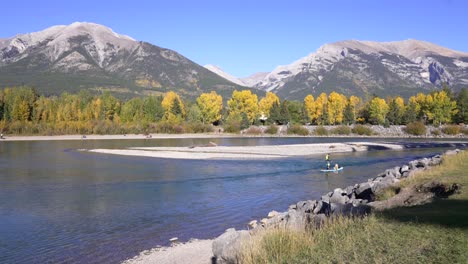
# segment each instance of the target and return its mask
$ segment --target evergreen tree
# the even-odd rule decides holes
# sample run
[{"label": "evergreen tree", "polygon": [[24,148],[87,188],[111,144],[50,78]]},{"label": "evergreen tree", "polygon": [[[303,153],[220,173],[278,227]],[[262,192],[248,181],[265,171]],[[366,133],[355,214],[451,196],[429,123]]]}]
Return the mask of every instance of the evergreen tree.
[{"label": "evergreen tree", "polygon": [[290,122],[291,118],[288,107],[289,107],[289,102],[286,100],[284,100],[281,105],[280,114],[279,123],[285,125],[283,124],[288,124],[286,123]]},{"label": "evergreen tree", "polygon": [[178,117],[181,117],[182,115],[182,110],[180,105],[179,100],[174,100],[173,105],[171,109],[172,114]]},{"label": "evergreen tree", "polygon": [[413,102],[409,102],[409,103],[403,116],[402,120],[402,124],[408,124],[417,121],[418,117],[418,105]]},{"label": "evergreen tree", "polygon": [[392,125],[396,125],[401,124],[402,120],[401,121],[402,117],[400,115],[400,110],[398,105],[395,100],[392,100],[390,103],[389,107],[389,111],[387,114],[387,118],[388,122]]},{"label": "evergreen tree", "polygon": [[278,124],[280,123],[280,104],[276,102],[275,102],[272,106],[270,110],[269,122],[273,124],[275,123]]},{"label": "evergreen tree", "polygon": [[348,103],[345,108],[344,111],[344,122],[349,125],[349,124],[353,124],[355,121],[355,116],[353,107],[351,103]]},{"label": "evergreen tree", "polygon": [[468,124],[468,89],[463,87],[457,95],[456,100],[458,112],[455,117],[455,122],[457,123],[461,123]]},{"label": "evergreen tree", "polygon": [[329,117],[328,108],[326,104],[323,107],[321,118],[320,126],[321,125],[326,125],[330,123],[328,123]]},{"label": "evergreen tree", "polygon": [[241,122],[240,124],[241,130],[246,129],[250,127],[250,122],[246,113],[244,111],[241,115]]}]

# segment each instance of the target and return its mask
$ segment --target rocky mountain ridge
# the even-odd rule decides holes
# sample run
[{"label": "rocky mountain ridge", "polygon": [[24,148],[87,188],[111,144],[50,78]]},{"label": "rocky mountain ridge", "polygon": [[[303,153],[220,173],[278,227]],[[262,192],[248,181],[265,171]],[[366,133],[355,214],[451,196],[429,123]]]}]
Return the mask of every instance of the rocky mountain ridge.
[{"label": "rocky mountain ridge", "polygon": [[214,90],[225,96],[230,95],[234,89],[244,88],[215,74],[174,51],[156,46],[145,42],[137,41],[130,37],[116,33],[109,28],[98,24],[82,22],[78,22],[65,26],[54,26],[39,32],[18,35],[14,37],[0,40],[0,83],[4,86],[9,86],[26,84],[34,87],[40,92],[48,94],[56,94],[66,91],[72,92],[82,89],[107,89],[113,92],[130,97],[145,94],[163,93],[169,90],[175,90],[185,97],[192,98],[203,92]]},{"label": "rocky mountain ridge", "polygon": [[334,90],[349,95],[353,94],[361,96],[374,93],[380,96],[391,95],[399,95],[408,96],[417,92],[430,90],[446,84],[456,89],[468,85],[468,53],[454,51],[428,42],[413,40],[381,43],[377,42],[352,40],[323,45],[315,52],[288,65],[278,67],[253,87],[278,93],[281,98],[299,99],[310,93],[330,92]]},{"label": "rocky mountain ridge", "polygon": [[251,83],[243,82],[247,86],[277,93],[281,98],[302,100],[305,95],[336,91],[349,95],[356,95],[363,96],[371,94],[376,94],[380,96],[391,95],[398,95],[409,96],[419,92],[426,92],[439,88],[445,83],[456,90],[468,86],[468,53],[456,51],[427,42],[409,39],[411,40],[388,42],[380,42],[349,40],[323,45],[316,51],[288,65],[279,66],[271,72]]}]

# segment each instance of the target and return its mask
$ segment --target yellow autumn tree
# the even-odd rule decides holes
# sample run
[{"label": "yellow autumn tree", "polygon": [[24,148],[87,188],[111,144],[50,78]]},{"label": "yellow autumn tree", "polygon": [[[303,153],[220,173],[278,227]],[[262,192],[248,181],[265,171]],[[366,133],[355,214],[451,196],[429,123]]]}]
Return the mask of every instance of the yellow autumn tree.
[{"label": "yellow autumn tree", "polygon": [[235,90],[232,95],[231,99],[228,101],[229,113],[229,117],[232,119],[239,119],[242,113],[245,113],[249,122],[253,123],[259,112],[258,101],[257,95],[252,93],[250,90],[245,90],[239,91]]},{"label": "yellow autumn tree", "polygon": [[325,124],[328,119],[325,112],[327,111],[326,105],[327,103],[327,97],[326,93],[321,93],[317,98],[315,102],[316,106],[316,122],[318,125],[322,125]]},{"label": "yellow autumn tree", "polygon": [[336,92],[332,92],[328,97],[327,107],[328,117],[328,123],[332,125],[339,124],[343,123],[343,113],[347,103],[347,97],[343,95]]},{"label": "yellow autumn tree", "polygon": [[432,123],[436,125],[440,125],[443,123],[447,123],[451,122],[453,115],[457,113],[457,106],[455,101],[452,101],[445,91],[442,91],[434,93],[431,97],[432,99],[430,107],[430,114],[429,119]]},{"label": "yellow autumn tree", "polygon": [[259,109],[260,113],[262,113],[267,117],[271,116],[270,115],[270,111],[273,106],[276,102],[278,104],[281,102],[280,101],[277,95],[271,92],[267,92],[267,93],[259,102]]},{"label": "yellow autumn tree", "polygon": [[307,95],[304,99],[304,107],[308,120],[309,118],[310,123],[315,123],[317,118],[317,114],[316,103],[314,99],[313,95]]},{"label": "yellow autumn tree", "polygon": [[384,124],[386,116],[389,110],[389,107],[385,100],[378,97],[374,97],[371,101],[369,105],[369,121],[374,124]]},{"label": "yellow autumn tree", "polygon": [[183,117],[185,117],[185,108],[183,103],[178,94],[172,91],[166,93],[161,103],[161,105],[165,111],[164,116],[165,120],[173,122],[178,122],[182,121]]},{"label": "yellow autumn tree", "polygon": [[199,96],[196,101],[201,113],[203,123],[213,123],[221,119],[221,112],[223,105],[222,101],[222,97],[214,91],[208,93],[204,93]]}]

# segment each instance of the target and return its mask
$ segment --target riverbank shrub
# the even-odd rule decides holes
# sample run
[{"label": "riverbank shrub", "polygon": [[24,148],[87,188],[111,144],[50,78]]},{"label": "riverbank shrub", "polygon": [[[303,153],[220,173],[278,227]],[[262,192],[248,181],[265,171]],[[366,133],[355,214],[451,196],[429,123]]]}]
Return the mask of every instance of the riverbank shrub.
[{"label": "riverbank shrub", "polygon": [[274,135],[278,133],[278,127],[276,125],[272,124],[270,125],[266,128],[265,133],[268,134]]},{"label": "riverbank shrub", "polygon": [[462,132],[464,135],[468,135],[468,128],[464,128],[463,127]]},{"label": "riverbank shrub", "polygon": [[261,135],[262,133],[262,129],[259,127],[256,126],[252,126],[250,127],[244,131],[245,134],[252,135]]},{"label": "riverbank shrub", "polygon": [[241,129],[240,121],[227,121],[224,125],[223,127],[225,132],[230,133],[239,133]]},{"label": "riverbank shrub", "polygon": [[458,135],[461,131],[461,127],[457,125],[447,125],[443,127],[442,130],[443,133],[449,135]]},{"label": "riverbank shrub", "polygon": [[431,131],[431,134],[434,136],[440,136],[441,135],[441,131],[439,129],[435,129]]},{"label": "riverbank shrub", "polygon": [[314,131],[314,135],[319,136],[326,136],[330,133],[329,132],[325,127],[321,126],[317,126]]},{"label": "riverbank shrub", "polygon": [[418,136],[425,135],[427,129],[423,122],[419,121],[415,121],[406,125],[406,126],[404,129],[405,132],[412,135],[416,135]]},{"label": "riverbank shrub", "polygon": [[303,126],[299,125],[291,125],[287,130],[287,134],[292,135],[290,134],[306,136],[309,135],[309,130]]},{"label": "riverbank shrub", "polygon": [[355,134],[361,135],[365,135],[370,136],[374,134],[373,129],[369,127],[364,125],[356,125],[352,128],[352,132]]},{"label": "riverbank shrub", "polygon": [[330,131],[332,134],[341,135],[347,135],[351,134],[351,128],[349,126],[341,125],[343,126],[338,126],[330,130]]}]

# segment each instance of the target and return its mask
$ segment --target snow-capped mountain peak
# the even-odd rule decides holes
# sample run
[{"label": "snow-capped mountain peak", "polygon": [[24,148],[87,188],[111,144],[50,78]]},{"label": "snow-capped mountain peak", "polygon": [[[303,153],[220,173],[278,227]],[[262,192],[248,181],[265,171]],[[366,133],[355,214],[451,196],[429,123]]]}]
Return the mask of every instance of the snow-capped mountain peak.
[{"label": "snow-capped mountain peak", "polygon": [[[453,86],[468,85],[468,53],[456,51],[427,42],[410,39],[409,40],[390,42],[383,42],[348,40],[323,45],[316,51],[288,65],[279,66],[254,86],[263,90],[276,92],[286,98],[302,97],[306,94],[335,90],[348,94],[363,94],[373,91],[379,91],[388,94],[392,92],[386,88],[399,89],[405,87],[409,87],[415,91],[419,89],[431,89],[445,83]],[[406,88],[404,92],[411,93]]]}]

